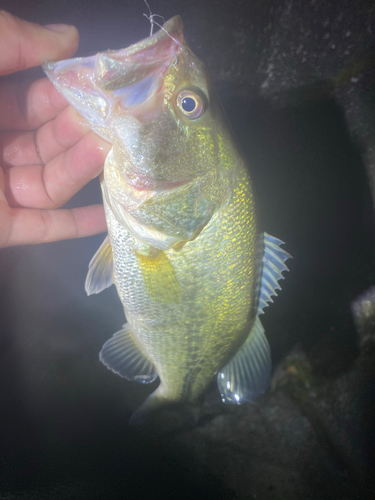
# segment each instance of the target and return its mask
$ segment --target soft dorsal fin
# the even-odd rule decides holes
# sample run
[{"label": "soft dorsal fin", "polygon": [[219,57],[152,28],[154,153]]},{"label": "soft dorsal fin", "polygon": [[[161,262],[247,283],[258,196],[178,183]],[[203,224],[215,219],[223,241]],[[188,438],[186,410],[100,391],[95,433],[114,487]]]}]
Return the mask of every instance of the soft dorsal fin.
[{"label": "soft dorsal fin", "polygon": [[240,404],[247,402],[251,402],[264,393],[270,382],[271,365],[270,350],[268,342],[265,336],[263,327],[257,315],[256,317],[253,326],[247,339],[238,352],[217,375],[217,382],[223,403]]},{"label": "soft dorsal fin", "polygon": [[285,242],[266,233],[261,234],[261,247],[263,252],[262,265],[262,269],[260,275],[258,288],[259,298],[257,314],[263,314],[263,309],[268,306],[268,302],[273,302],[272,297],[277,295],[277,290],[280,290],[281,288],[278,282],[280,279],[284,279],[282,272],[289,270],[285,263],[286,260],[293,257],[279,246]]},{"label": "soft dorsal fin", "polygon": [[113,256],[111,243],[108,234],[105,239],[95,254],[90,262],[88,272],[85,283],[85,290],[88,295],[100,293],[102,291],[113,284]]},{"label": "soft dorsal fin", "polygon": [[122,377],[135,381],[143,383],[150,383],[156,379],[158,375],[154,366],[150,359],[142,352],[140,347],[135,341],[128,323],[126,323],[121,330],[115,333],[103,346],[99,356],[101,362],[111,370]]}]

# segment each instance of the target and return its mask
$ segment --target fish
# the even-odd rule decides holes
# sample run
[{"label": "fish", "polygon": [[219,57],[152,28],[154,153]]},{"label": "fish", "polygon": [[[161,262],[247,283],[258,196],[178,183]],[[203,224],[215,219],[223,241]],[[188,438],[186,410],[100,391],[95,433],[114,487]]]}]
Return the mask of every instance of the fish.
[{"label": "fish", "polygon": [[202,61],[191,51],[184,38],[182,19],[176,16],[167,21],[156,33],[124,49],[99,53],[94,56],[44,63],[44,70],[54,85],[75,109],[87,119],[92,130],[112,144],[100,179],[108,230],[108,235],[90,262],[85,288],[88,295],[100,292],[114,283],[124,308],[127,323],[104,344],[99,357],[104,365],[118,375],[132,381],[148,384],[159,378],[159,385],[133,414],[131,423],[142,422],[149,415],[168,406],[181,405],[185,408],[199,406],[211,382],[215,376],[222,401],[231,404],[251,402],[264,393],[270,383],[271,365],[270,347],[259,317],[280,288],[279,281],[288,269],[284,262],[292,256],[279,246],[284,242],[266,233],[260,233],[254,188],[246,162],[230,127],[211,79]]}]

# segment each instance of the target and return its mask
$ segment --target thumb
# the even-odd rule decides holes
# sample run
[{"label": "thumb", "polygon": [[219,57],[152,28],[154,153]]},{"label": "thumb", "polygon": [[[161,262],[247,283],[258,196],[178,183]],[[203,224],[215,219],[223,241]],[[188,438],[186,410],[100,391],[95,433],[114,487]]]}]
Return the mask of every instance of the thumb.
[{"label": "thumb", "polygon": [[62,24],[56,25],[50,25],[45,27],[22,20],[5,11],[0,11],[0,75],[3,75],[26,69],[31,67],[40,65],[47,60],[58,60],[72,56],[76,51],[78,47],[79,39],[78,31],[75,27]]}]

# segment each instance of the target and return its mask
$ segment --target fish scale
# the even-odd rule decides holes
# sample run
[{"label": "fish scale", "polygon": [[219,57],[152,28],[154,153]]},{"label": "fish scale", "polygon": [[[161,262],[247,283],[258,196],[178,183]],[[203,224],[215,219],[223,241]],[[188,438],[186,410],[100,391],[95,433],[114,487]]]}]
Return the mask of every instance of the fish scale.
[{"label": "fish scale", "polygon": [[88,294],[97,293],[114,283],[124,308],[127,323],[105,343],[100,353],[100,359],[110,370],[127,379],[149,384],[159,376],[160,384],[133,415],[132,421],[141,421],[147,414],[171,404],[197,405],[215,374],[223,402],[237,404],[252,401],[264,392],[269,384],[271,368],[270,350],[259,316],[275,294],[290,255],[281,248],[282,240],[258,232],[254,191],[248,169],[221,108],[221,104],[202,62],[191,52],[184,39],[181,19],[177,16],[164,23],[162,30],[126,49],[101,53],[91,57],[46,64],[44,69],[55,86],[88,121],[92,130],[113,143],[106,160],[101,184],[108,229],[108,235],[90,263],[85,287]]},{"label": "fish scale", "polygon": [[[177,304],[159,304],[149,296],[133,251],[134,239],[118,222],[111,212],[110,207],[106,206],[108,227],[114,253],[115,273],[115,283],[124,307],[128,322],[156,368],[162,383],[164,396],[171,400],[189,398],[193,400],[205,390],[218,368],[216,359],[226,360],[233,351],[233,338],[238,338],[238,344],[242,343],[249,331],[252,291],[255,285],[254,274],[251,270],[255,268],[254,238],[256,234],[253,197],[249,180],[242,165],[242,173],[228,205],[219,211],[196,240],[184,246],[180,253],[170,250],[167,254],[177,275],[181,290],[181,301]],[[201,364],[200,380],[192,381],[196,370]],[[190,386],[189,395],[184,394],[189,376]],[[192,355],[195,350],[199,350],[199,357]],[[145,317],[147,326],[142,324]]]}]

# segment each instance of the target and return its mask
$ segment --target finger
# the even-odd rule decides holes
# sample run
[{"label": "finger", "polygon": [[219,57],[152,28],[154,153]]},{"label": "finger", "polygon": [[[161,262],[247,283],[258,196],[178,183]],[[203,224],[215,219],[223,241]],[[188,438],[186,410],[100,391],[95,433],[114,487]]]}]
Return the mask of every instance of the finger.
[{"label": "finger", "polygon": [[66,150],[73,146],[85,135],[91,130],[87,122],[79,113],[69,106],[58,115],[55,119],[48,122],[36,131],[26,132],[3,132],[0,136],[0,163],[3,168],[40,164],[46,163]]},{"label": "finger", "polygon": [[45,164],[65,151],[69,149],[79,142],[83,137],[91,131],[89,124],[75,109],[70,106],[65,109],[53,120],[47,123],[36,131],[35,142],[42,160]]},{"label": "finger", "polygon": [[52,25],[48,28],[19,19],[4,11],[0,11],[0,74],[4,75],[35,66],[40,65],[47,60],[57,60],[69,57],[75,53],[78,47],[79,37],[77,29],[73,26],[61,25]]},{"label": "finger", "polygon": [[30,130],[38,128],[47,122],[55,118],[68,104],[64,97],[58,92],[47,78],[43,78],[30,83],[16,84],[9,82],[4,83],[0,88],[0,130],[6,131],[13,130]]},{"label": "finger", "polygon": [[[4,194],[5,187],[5,183],[4,174],[2,168],[0,168],[0,202],[5,199]],[[2,227],[0,223],[0,228]]]},{"label": "finger", "polygon": [[4,171],[6,188],[6,196],[10,205],[14,207],[21,207],[49,209],[58,207],[64,204],[86,184],[101,172],[106,156],[111,148],[110,144],[92,132],[86,135],[73,147],[52,160],[45,165],[32,165],[9,168]]},{"label": "finger", "polygon": [[93,206],[71,209],[51,210],[21,209],[10,209],[10,214],[12,221],[7,232],[3,232],[1,236],[3,241],[0,240],[1,246],[9,246],[31,244],[36,244],[68,239],[84,237],[104,232],[107,230],[103,206],[101,205],[91,205]]},{"label": "finger", "polygon": [[37,151],[35,140],[35,132],[10,132],[0,134],[0,165],[4,170],[13,166],[22,166],[32,164],[42,163]]}]

